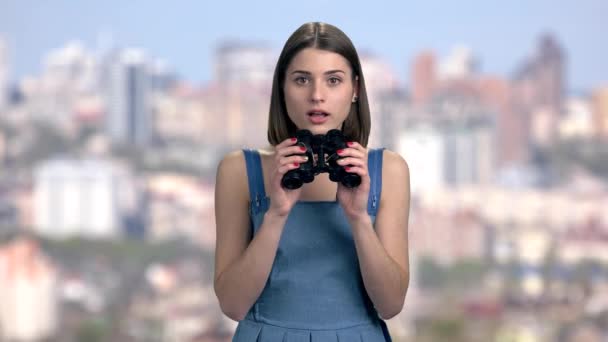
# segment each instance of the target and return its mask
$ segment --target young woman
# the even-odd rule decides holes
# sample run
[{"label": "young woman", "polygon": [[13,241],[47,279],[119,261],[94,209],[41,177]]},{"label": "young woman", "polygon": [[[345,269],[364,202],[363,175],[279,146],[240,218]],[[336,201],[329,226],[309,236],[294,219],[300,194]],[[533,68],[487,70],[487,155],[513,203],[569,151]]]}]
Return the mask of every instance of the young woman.
[{"label": "young woman", "polygon": [[[302,25],[288,39],[278,59],[273,81],[269,119],[268,139],[271,145],[268,149],[236,151],[225,156],[218,167],[215,197],[217,232],[214,287],[222,310],[229,318],[239,321],[233,342],[326,341],[391,341],[384,322],[402,310],[409,281],[407,230],[409,210],[409,173],[407,164],[398,154],[382,149],[366,149],[370,127],[370,117],[364,80],[358,55],[350,39],[340,30],[332,25],[314,22]],[[315,134],[324,134],[334,128],[352,139],[339,153],[341,166],[361,177],[361,184],[353,189],[331,181],[326,172],[315,175],[314,181],[291,191],[280,186],[283,175],[307,161],[294,134],[303,128]]]}]

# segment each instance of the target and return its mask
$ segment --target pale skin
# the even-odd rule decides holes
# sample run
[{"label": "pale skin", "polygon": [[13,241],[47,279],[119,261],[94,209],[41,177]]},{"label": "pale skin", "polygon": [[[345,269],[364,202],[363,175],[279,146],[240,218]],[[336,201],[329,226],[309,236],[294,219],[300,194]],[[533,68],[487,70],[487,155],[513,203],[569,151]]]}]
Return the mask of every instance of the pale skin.
[{"label": "pale skin", "polygon": [[[384,150],[382,175],[383,179],[382,193],[374,226],[367,212],[367,205],[370,183],[367,161],[368,149],[354,141],[340,153],[342,166],[350,165],[348,171],[361,175],[362,183],[356,188],[350,189],[331,181],[326,173],[316,176],[314,181],[296,190],[286,190],[279,185],[283,175],[305,161],[304,157],[296,155],[302,151],[295,140],[287,139],[277,145],[260,151],[266,193],[271,200],[259,231],[251,237],[249,212],[249,192],[245,162],[242,151],[231,152],[221,162],[217,171],[215,202],[217,238],[216,243],[214,288],[224,314],[237,321],[242,320],[261,293],[268,279],[287,217],[297,201],[332,201],[337,199],[343,209],[351,228],[365,288],[380,316],[389,320],[402,310],[409,282],[408,240],[407,236],[409,209],[409,169],[402,157],[388,150]],[[317,134],[322,134],[333,128],[339,128],[346,117],[358,91],[357,81],[346,59],[335,53],[307,47],[296,55],[287,68],[284,87],[285,101],[290,118],[298,128],[308,129]],[[308,111],[320,109],[330,114],[324,124],[312,124],[308,119]]]}]

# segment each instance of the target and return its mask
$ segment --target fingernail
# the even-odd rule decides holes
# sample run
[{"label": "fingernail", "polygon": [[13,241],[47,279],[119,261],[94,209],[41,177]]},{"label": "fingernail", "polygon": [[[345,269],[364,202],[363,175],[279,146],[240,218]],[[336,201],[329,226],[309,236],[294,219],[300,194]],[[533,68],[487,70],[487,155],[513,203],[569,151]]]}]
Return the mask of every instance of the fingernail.
[{"label": "fingernail", "polygon": [[346,170],[347,171],[351,170],[350,169],[350,167],[347,166],[343,168]]},{"label": "fingernail", "polygon": [[303,156],[303,160],[306,161],[308,161],[308,157],[307,156]]},{"label": "fingernail", "polygon": [[354,142],[347,142],[347,146],[353,146],[354,144]]},{"label": "fingernail", "polygon": [[291,142],[293,142],[297,141],[297,138],[291,138]]},{"label": "fingernail", "polygon": [[344,150],[342,149],[341,149],[337,150],[337,152],[338,154],[342,154]]},{"label": "fingernail", "polygon": [[302,151],[306,151],[306,147],[302,146],[300,146],[300,150]]},{"label": "fingernail", "polygon": [[293,164],[295,167],[299,167],[299,162],[298,164],[297,162]]}]

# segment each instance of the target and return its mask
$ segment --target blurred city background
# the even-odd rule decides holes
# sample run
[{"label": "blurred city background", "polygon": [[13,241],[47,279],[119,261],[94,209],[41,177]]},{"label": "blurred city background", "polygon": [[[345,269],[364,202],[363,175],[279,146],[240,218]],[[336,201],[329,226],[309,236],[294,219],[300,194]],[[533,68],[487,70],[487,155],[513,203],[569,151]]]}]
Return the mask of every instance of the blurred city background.
[{"label": "blurred city background", "polygon": [[410,163],[412,196],[409,232],[411,283],[403,312],[387,322],[395,341],[481,341],[485,342],[608,341],[608,93],[608,47],[606,43],[608,4],[603,1],[486,3],[480,1],[364,4],[319,1],[290,5],[270,1],[206,5],[189,1],[162,4],[144,1],[72,2],[3,1],[0,5],[0,341],[147,341],[180,342],[229,341],[237,324],[222,315],[212,288],[215,233],[213,192],[216,167],[223,154],[234,149],[265,146],[272,69],[284,41],[302,22],[322,20],[343,28],[359,49],[371,104],[372,122],[371,147],[384,146],[401,154]]}]

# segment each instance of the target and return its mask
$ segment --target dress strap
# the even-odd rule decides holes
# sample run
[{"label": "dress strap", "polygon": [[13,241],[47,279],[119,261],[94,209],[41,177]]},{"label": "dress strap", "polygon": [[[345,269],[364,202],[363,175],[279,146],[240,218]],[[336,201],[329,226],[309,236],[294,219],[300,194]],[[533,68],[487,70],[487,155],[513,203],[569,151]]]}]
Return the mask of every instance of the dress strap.
[{"label": "dress strap", "polygon": [[253,149],[243,149],[244,154],[246,163],[251,205],[255,208],[259,208],[263,200],[266,196],[264,188],[264,183],[260,156],[258,151]]},{"label": "dress strap", "polygon": [[383,152],[384,148],[380,148],[376,149],[371,149],[368,155],[368,168],[371,182],[369,195],[368,202],[368,214],[371,216],[376,216],[377,210],[379,205],[382,188],[382,172]]}]

